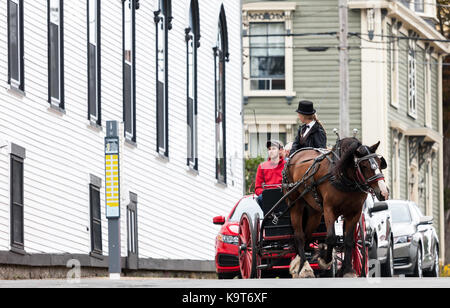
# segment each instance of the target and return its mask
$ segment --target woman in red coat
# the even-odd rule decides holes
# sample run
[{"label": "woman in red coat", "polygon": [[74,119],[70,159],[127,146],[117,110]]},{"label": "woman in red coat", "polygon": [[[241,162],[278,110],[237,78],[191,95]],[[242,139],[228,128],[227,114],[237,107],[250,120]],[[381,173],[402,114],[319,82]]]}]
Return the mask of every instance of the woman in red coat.
[{"label": "woman in red coat", "polygon": [[261,164],[258,168],[255,185],[255,193],[258,197],[257,200],[260,205],[262,205],[262,194],[265,189],[270,189],[279,188],[282,183],[282,172],[284,168],[285,164],[285,160],[283,156],[283,144],[279,141],[274,140],[267,142],[267,146],[269,157],[268,161]]}]

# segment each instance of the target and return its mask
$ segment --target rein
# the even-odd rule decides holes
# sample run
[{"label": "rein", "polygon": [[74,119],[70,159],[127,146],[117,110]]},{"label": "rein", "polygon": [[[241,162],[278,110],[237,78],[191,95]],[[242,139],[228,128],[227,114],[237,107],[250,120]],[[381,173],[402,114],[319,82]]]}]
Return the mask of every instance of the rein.
[{"label": "rein", "polygon": [[376,174],[368,179],[365,178],[361,170],[360,164],[363,162],[368,160],[373,171],[380,170],[380,167],[374,158],[380,157],[377,153],[371,154],[368,148],[365,145],[364,148],[368,154],[361,158],[355,160],[356,176],[357,180],[357,184],[363,192],[373,194],[373,189],[369,186],[380,181],[384,181],[386,179],[382,173]]},{"label": "rein", "polygon": [[[289,204],[294,204],[308,193],[312,193],[315,200],[322,211],[323,209],[323,202],[318,193],[317,188],[324,183],[329,180],[335,188],[342,191],[352,192],[361,191],[359,192],[374,194],[374,190],[369,185],[386,179],[381,172],[368,179],[365,178],[360,165],[363,161],[369,161],[373,170],[379,170],[379,166],[375,159],[380,156],[376,154],[371,154],[368,148],[365,145],[364,147],[368,154],[361,158],[355,159],[356,179],[352,180],[347,178],[344,173],[341,173],[339,179],[332,173],[332,169],[341,158],[335,151],[324,151],[319,149],[309,148],[302,149],[291,155],[283,171],[283,181],[282,188],[287,191],[284,196],[269,212],[266,216],[263,222],[274,213],[279,204],[288,198],[291,194],[299,189],[302,185],[306,186],[304,190],[296,200]],[[294,166],[301,165],[312,161],[314,162],[305,173],[301,180],[294,183],[289,183],[289,167]],[[298,153],[307,150],[314,150],[320,152],[322,155],[312,159],[305,160],[295,164],[290,164],[289,161]],[[321,162],[328,158],[330,164],[329,171],[326,176],[317,181],[313,180],[320,168]],[[281,215],[273,215],[273,224],[277,225],[280,218],[290,211],[291,206],[289,206]],[[340,153],[341,150],[340,141],[335,149]],[[312,183],[306,183],[312,179]]]}]

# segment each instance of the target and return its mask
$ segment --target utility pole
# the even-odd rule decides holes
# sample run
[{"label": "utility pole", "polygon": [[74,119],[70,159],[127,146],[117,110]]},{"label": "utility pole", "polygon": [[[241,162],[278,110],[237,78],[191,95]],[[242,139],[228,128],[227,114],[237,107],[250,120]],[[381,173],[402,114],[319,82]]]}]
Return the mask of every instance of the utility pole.
[{"label": "utility pole", "polygon": [[121,271],[121,257],[120,234],[120,157],[119,123],[116,121],[107,121],[107,135],[105,139],[105,163],[106,177],[106,216],[108,220],[109,258],[109,271],[111,279],[120,279]]},{"label": "utility pole", "polygon": [[349,60],[348,37],[348,0],[339,0],[339,17],[340,21],[339,30],[340,46],[339,50],[340,66],[340,127],[341,137],[345,138],[349,136],[350,132],[349,113]]}]

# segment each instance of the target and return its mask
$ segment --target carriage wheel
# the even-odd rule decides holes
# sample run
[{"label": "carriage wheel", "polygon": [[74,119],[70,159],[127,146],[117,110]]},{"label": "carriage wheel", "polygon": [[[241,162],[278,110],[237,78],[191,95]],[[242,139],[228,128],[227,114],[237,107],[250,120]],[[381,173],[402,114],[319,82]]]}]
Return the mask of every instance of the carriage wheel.
[{"label": "carriage wheel", "polygon": [[256,247],[256,243],[257,239],[256,234],[256,228],[253,227],[252,221],[249,215],[246,212],[242,217],[240,222],[239,235],[239,262],[241,275],[243,279],[251,279],[256,278],[257,274],[257,262],[256,253],[257,255]]},{"label": "carriage wheel", "polygon": [[355,238],[355,247],[352,254],[352,262],[353,268],[356,272],[359,277],[367,277],[368,271],[368,248],[365,241],[366,239],[366,231],[365,218],[363,213],[360,220],[360,221],[357,225],[354,236]]},{"label": "carriage wheel", "polygon": [[262,270],[257,268],[262,264],[262,259],[260,254],[258,251],[258,243],[263,240],[261,238],[260,240],[261,227],[260,218],[259,213],[255,214],[254,223],[255,224],[254,229],[254,236],[255,242],[254,240],[255,247],[253,250],[253,256],[256,260],[256,278],[261,279],[262,277]]}]

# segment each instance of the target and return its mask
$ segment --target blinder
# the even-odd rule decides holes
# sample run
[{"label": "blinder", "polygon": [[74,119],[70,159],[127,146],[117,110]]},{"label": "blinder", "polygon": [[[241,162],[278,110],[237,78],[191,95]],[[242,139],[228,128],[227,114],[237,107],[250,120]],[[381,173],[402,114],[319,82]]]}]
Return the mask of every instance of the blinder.
[{"label": "blinder", "polygon": [[375,182],[379,182],[380,181],[385,180],[384,176],[381,172],[368,179],[365,178],[361,170],[360,164],[364,161],[369,161],[372,170],[375,171],[380,169],[382,170],[387,168],[387,163],[385,159],[381,156],[381,169],[375,158],[380,156],[375,153],[371,154],[369,150],[366,146],[362,146],[368,154],[364,157],[355,159],[356,175],[360,185],[366,188],[366,190],[370,190],[369,185]]},{"label": "blinder", "polygon": [[381,159],[381,167],[380,165],[381,170],[383,170],[387,169],[388,165],[387,167],[387,163],[384,157],[379,158]]}]

